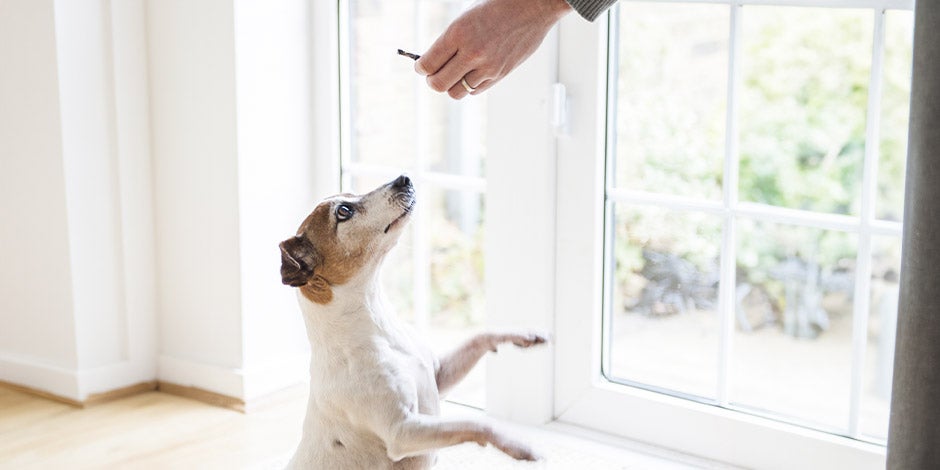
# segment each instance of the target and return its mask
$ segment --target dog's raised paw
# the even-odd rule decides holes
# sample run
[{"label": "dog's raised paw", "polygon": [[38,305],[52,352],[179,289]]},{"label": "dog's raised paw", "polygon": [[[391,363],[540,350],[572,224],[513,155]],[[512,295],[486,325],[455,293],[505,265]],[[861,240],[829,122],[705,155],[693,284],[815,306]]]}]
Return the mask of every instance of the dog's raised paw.
[{"label": "dog's raised paw", "polygon": [[542,460],[540,455],[527,445],[510,439],[504,439],[499,442],[493,442],[494,446],[509,456],[516,460],[523,461],[538,461]]},{"label": "dog's raised paw", "polygon": [[547,343],[549,340],[548,335],[539,333],[526,333],[524,334],[516,334],[511,336],[511,341],[516,347],[526,348],[537,345]]},{"label": "dog's raised paw", "polygon": [[521,456],[521,458],[517,458],[517,460],[533,462],[538,462],[544,460],[542,456],[539,453],[529,449],[527,453]]}]

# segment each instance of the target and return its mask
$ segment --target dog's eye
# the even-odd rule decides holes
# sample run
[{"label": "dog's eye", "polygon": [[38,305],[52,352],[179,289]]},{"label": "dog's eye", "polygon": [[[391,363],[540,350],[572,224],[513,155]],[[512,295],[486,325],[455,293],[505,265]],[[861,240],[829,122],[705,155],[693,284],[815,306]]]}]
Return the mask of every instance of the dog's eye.
[{"label": "dog's eye", "polygon": [[354,213],[354,209],[347,205],[343,204],[338,206],[337,207],[335,212],[336,214],[337,220],[342,221],[348,220],[352,217]]}]

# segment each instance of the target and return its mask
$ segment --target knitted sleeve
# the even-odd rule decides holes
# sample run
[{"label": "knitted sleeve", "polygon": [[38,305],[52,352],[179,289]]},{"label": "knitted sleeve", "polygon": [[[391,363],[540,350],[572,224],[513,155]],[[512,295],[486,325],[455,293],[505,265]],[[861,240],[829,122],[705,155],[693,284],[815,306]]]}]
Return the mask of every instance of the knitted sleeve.
[{"label": "knitted sleeve", "polygon": [[617,1],[618,0],[566,0],[581,16],[590,21],[593,21]]}]

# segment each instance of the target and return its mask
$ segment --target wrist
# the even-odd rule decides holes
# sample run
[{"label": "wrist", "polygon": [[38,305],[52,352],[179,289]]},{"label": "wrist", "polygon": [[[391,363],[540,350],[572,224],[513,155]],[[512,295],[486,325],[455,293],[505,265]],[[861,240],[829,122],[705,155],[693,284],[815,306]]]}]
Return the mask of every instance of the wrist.
[{"label": "wrist", "polygon": [[560,19],[567,14],[573,10],[572,6],[568,2],[567,0],[541,0],[541,3],[547,8],[550,13],[556,20]]}]

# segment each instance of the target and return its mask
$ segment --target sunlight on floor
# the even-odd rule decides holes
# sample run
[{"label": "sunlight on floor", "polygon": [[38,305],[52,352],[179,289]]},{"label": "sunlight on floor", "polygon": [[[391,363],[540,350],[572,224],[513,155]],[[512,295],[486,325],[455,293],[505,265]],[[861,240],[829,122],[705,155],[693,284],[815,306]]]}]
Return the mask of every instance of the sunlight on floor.
[{"label": "sunlight on floor", "polygon": [[[150,392],[81,410],[0,387],[0,469],[81,468],[269,469],[280,468],[288,461],[298,440],[306,402],[306,386],[298,386],[265,399],[245,414],[158,392]],[[468,444],[441,450],[435,469],[590,469],[594,470],[724,468],[688,457],[640,445],[614,446],[575,436],[561,427],[540,428],[501,423],[503,429],[530,442],[545,459],[535,463],[515,462],[494,449]],[[479,411],[447,403],[443,414],[451,416],[481,416]]]}]

